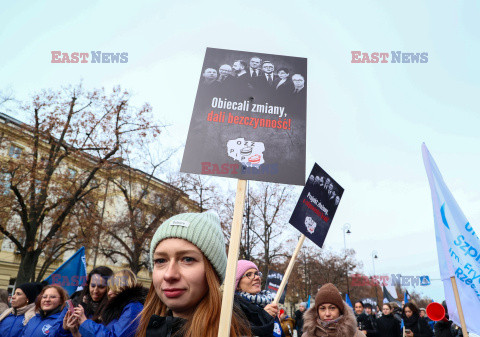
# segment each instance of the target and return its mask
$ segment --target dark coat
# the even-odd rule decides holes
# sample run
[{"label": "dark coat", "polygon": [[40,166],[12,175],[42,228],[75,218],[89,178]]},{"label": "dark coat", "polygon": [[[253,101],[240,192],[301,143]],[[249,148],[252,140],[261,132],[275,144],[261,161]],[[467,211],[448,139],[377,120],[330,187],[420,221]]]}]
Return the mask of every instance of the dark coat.
[{"label": "dark coat", "polygon": [[268,337],[273,336],[274,322],[274,318],[267,313],[264,309],[259,306],[255,304],[251,303],[239,295],[235,295],[234,298],[235,303],[245,316],[248,321],[249,321],[252,333],[254,336],[263,337]]},{"label": "dark coat", "polygon": [[303,312],[299,310],[295,311],[295,317],[297,333],[298,337],[299,337],[302,335],[303,325]]},{"label": "dark coat", "polygon": [[[234,310],[244,319],[249,321],[252,335],[260,337],[269,337],[273,336],[273,328],[274,318],[268,314],[265,310],[258,306],[249,302],[240,296],[236,295],[234,297]],[[147,327],[146,337],[169,337],[180,331],[186,322],[186,320],[181,318],[171,316],[171,315],[164,317],[153,315],[150,319],[149,323]],[[175,335],[175,337],[181,337],[181,335]]]},{"label": "dark coat", "polygon": [[400,337],[402,333],[401,330],[400,326],[400,322],[392,315],[394,314],[390,314],[388,315],[384,315],[377,319],[377,332],[379,337]]},{"label": "dark coat", "polygon": [[181,337],[181,335],[175,335],[182,327],[186,323],[186,319],[175,317],[170,316],[162,317],[156,315],[152,315],[148,324],[145,337],[169,337],[174,335],[176,337]]},{"label": "dark coat", "polygon": [[439,321],[435,323],[434,328],[434,336],[437,337],[454,337],[454,335],[452,327],[452,321]]},{"label": "dark coat", "polygon": [[89,319],[80,325],[79,330],[83,337],[134,337],[139,323],[137,317],[143,308],[148,290],[140,285],[132,288],[128,288],[123,291],[110,300],[101,316],[103,324],[97,323]]},{"label": "dark coat", "polygon": [[408,318],[404,317],[404,323],[405,329],[409,329],[413,332],[414,336],[415,337],[433,337],[433,332],[427,322],[427,321],[417,315],[412,315],[412,316]]}]

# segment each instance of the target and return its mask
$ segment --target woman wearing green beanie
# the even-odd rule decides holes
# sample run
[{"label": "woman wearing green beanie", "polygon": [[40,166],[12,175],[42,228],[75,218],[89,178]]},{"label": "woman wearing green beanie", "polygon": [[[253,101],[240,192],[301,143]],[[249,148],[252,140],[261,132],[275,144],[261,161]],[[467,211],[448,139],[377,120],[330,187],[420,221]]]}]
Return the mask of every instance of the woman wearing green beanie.
[{"label": "woman wearing green beanie", "polygon": [[[220,286],[225,277],[227,260],[225,249],[225,243],[218,216],[214,213],[206,212],[204,213],[185,213],[174,216],[164,222],[157,230],[152,239],[150,247],[150,257],[153,271],[152,276],[152,283],[141,316],[136,336],[140,337],[149,336],[161,337],[165,336],[206,337],[216,337],[218,334],[222,295],[220,291]],[[230,336],[235,337],[252,335],[247,321],[240,311],[234,310],[232,318]]]}]

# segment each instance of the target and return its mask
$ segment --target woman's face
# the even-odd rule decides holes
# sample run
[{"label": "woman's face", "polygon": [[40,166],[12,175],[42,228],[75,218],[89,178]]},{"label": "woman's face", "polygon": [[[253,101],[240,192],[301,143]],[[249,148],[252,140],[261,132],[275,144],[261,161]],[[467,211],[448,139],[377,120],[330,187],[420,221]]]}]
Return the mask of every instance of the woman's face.
[{"label": "woman's face", "polygon": [[259,273],[256,268],[251,268],[246,271],[240,280],[238,287],[242,292],[246,292],[250,294],[256,294],[260,292],[261,290],[261,279]]},{"label": "woman's face", "polygon": [[324,303],[318,307],[318,315],[321,321],[329,321],[337,319],[340,315],[340,312],[337,306],[333,304],[329,303]]},{"label": "woman's face", "polygon": [[61,297],[58,291],[54,288],[47,288],[49,289],[45,290],[42,296],[40,304],[41,309],[45,311],[48,311],[56,309],[61,303]]},{"label": "woman's face", "polygon": [[152,280],[156,293],[162,302],[171,310],[174,317],[189,318],[198,304],[203,298],[208,290],[208,286],[205,273],[205,266],[202,252],[194,245],[186,240],[175,238],[162,240],[157,246],[153,254],[154,264]]},{"label": "woman's face", "polygon": [[286,79],[289,75],[289,74],[282,70],[281,69],[278,73],[278,76],[282,79]]},{"label": "woman's face", "polygon": [[409,318],[411,317],[413,313],[411,309],[409,307],[405,307],[404,309],[405,315],[408,319]]},{"label": "woman's face", "polygon": [[106,281],[101,275],[97,274],[93,274],[91,277],[89,288],[90,295],[93,301],[97,302],[101,301],[106,294],[107,292],[107,283]]},{"label": "woman's face", "polygon": [[363,313],[364,309],[364,308],[361,303],[355,303],[354,310],[356,314],[360,314]]},{"label": "woman's face", "polygon": [[383,314],[385,315],[389,315],[391,313],[391,309],[386,305],[384,305],[382,309]]},{"label": "woman's face", "polygon": [[23,307],[28,304],[28,299],[24,292],[19,288],[17,288],[14,293],[11,300],[11,304],[14,309]]}]

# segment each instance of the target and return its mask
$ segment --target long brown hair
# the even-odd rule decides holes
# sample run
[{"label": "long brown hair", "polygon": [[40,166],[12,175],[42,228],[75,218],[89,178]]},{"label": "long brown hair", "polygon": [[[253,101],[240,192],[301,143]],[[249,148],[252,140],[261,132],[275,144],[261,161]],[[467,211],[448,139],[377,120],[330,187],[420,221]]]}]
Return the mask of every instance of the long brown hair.
[{"label": "long brown hair", "polygon": [[[208,259],[203,256],[205,268],[205,273],[208,289],[206,294],[198,304],[192,316],[187,321],[179,333],[182,337],[216,337],[218,334],[220,318],[222,295],[220,291],[220,283],[219,278]],[[146,334],[147,326],[152,315],[166,316],[168,308],[158,297],[152,281],[145,303],[144,307],[140,315],[141,316],[139,326],[137,330],[136,337],[144,337]],[[244,316],[234,311],[232,316],[232,320],[230,332],[230,337],[251,336],[251,331],[248,322]]]}]

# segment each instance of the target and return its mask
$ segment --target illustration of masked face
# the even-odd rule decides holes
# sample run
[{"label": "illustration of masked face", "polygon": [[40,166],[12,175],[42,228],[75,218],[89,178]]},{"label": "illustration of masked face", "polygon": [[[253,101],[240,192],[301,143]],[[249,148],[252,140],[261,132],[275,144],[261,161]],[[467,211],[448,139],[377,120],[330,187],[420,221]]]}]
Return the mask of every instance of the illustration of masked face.
[{"label": "illustration of masked face", "polygon": [[312,175],[310,175],[309,178],[309,183],[312,183],[310,184],[314,183],[315,179],[316,178]]},{"label": "illustration of masked face", "polygon": [[307,230],[310,234],[313,234],[315,230],[317,224],[316,223],[311,217],[307,216],[305,219],[305,223]]}]

